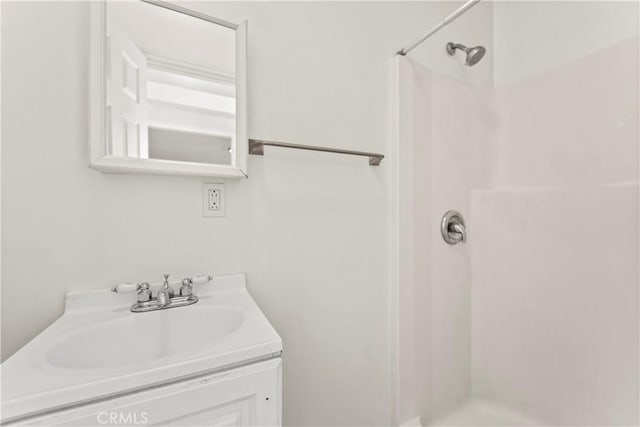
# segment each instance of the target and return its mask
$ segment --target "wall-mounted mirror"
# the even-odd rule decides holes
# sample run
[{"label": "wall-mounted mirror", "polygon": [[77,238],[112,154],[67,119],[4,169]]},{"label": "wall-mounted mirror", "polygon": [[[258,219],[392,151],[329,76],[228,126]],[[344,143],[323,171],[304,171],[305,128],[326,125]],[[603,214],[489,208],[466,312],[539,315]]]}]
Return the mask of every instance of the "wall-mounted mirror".
[{"label": "wall-mounted mirror", "polygon": [[248,147],[246,128],[246,23],[235,24],[169,3],[158,1],[104,1],[92,3],[90,166],[104,172],[196,175],[226,177],[245,177]]}]

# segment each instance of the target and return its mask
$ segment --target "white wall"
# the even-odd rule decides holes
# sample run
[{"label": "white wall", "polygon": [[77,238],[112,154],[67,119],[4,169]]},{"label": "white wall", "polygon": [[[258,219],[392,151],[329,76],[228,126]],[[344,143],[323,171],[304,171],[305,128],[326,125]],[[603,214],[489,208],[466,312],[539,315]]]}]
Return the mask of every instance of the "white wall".
[{"label": "white wall", "polygon": [[[388,261],[388,192],[391,157],[378,168],[369,167],[364,159],[325,154],[272,149],[249,160],[249,181],[227,181],[227,218],[205,220],[201,215],[201,180],[195,178],[104,175],[87,168],[87,113],[88,3],[24,3],[2,2],[2,255],[2,358],[6,358],[61,314],[64,292],[73,288],[105,288],[121,281],[148,280],[168,271],[178,277],[196,272],[225,273],[247,271],[250,290],[284,340],[284,412],[287,425],[388,425],[391,414],[390,296]],[[249,136],[254,137],[389,153],[389,100],[390,64],[394,53],[458,6],[459,2],[376,3],[211,3],[197,2],[192,7],[231,21],[249,20]],[[491,84],[490,60],[471,73],[443,51],[445,39],[456,36],[456,42],[485,43],[491,40],[491,6],[478,6],[412,55],[435,70]]]},{"label": "white wall", "polygon": [[638,1],[601,1],[496,1],[494,8],[494,51],[495,85],[500,87],[567,63],[574,59],[594,53],[613,44],[637,35],[638,19]]}]

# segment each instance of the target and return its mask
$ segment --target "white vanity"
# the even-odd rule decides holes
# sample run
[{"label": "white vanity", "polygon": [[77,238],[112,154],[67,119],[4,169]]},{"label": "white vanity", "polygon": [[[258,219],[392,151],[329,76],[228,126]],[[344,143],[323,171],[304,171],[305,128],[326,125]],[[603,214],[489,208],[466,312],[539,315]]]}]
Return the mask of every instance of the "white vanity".
[{"label": "white vanity", "polygon": [[[281,425],[281,339],[247,292],[245,275],[214,277],[210,282],[192,287],[198,303],[186,306],[139,313],[130,311],[138,296],[134,293],[121,295],[105,290],[71,292],[67,294],[64,315],[2,364],[2,425],[225,425]],[[151,284],[154,294],[159,286]]]}]

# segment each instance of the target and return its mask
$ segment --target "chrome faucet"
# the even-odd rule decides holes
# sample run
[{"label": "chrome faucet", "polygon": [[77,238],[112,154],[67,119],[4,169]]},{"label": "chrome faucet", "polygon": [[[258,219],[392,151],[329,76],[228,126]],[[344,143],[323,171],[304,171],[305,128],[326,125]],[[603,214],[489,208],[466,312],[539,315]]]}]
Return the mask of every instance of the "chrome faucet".
[{"label": "chrome faucet", "polygon": [[170,304],[171,299],[174,295],[174,291],[170,286],[168,280],[170,274],[164,274],[164,280],[162,288],[157,295],[157,303],[160,308],[163,308]]},{"label": "chrome faucet", "polygon": [[198,301],[198,297],[193,294],[193,284],[205,284],[214,278],[209,275],[204,275],[185,278],[180,282],[179,295],[175,295],[175,292],[169,281],[169,274],[164,274],[164,279],[155,299],[151,290],[152,285],[147,282],[143,282],[136,284],[126,283],[115,286],[110,290],[120,294],[133,292],[137,292],[137,302],[131,306],[131,312],[144,312],[183,306],[194,304]]}]

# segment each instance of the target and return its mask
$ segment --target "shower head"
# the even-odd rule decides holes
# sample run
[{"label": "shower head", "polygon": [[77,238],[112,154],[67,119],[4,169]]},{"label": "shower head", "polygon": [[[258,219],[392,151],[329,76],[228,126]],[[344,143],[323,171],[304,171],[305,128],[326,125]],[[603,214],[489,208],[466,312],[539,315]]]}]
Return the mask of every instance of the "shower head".
[{"label": "shower head", "polygon": [[482,46],[478,46],[471,48],[465,46],[460,44],[456,44],[449,42],[446,47],[447,51],[450,55],[454,55],[457,48],[458,49],[463,50],[466,54],[465,66],[472,66],[478,63],[482,58],[486,52],[486,49]]}]

